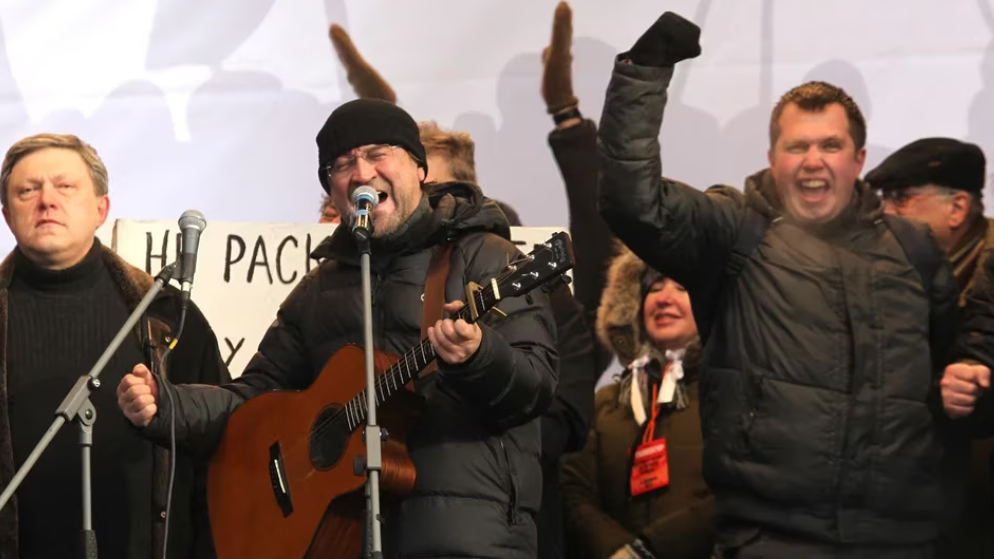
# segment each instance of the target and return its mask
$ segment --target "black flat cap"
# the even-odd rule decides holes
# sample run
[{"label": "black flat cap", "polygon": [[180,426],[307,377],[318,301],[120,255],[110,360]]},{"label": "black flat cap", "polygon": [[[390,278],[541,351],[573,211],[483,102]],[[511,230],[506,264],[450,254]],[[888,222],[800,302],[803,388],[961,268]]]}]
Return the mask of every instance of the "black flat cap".
[{"label": "black flat cap", "polygon": [[977,145],[950,138],[932,137],[917,140],[897,150],[864,176],[864,180],[874,189],[881,189],[885,191],[929,185],[951,188],[981,194],[985,183],[985,157],[982,151]]}]

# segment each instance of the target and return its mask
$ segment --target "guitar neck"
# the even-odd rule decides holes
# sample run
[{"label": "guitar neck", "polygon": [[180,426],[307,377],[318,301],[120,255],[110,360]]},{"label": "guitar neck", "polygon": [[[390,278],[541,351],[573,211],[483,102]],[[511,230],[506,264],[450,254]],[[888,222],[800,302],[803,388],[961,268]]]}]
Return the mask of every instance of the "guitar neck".
[{"label": "guitar neck", "polygon": [[[437,357],[435,349],[426,337],[416,346],[407,351],[390,367],[377,377],[375,384],[375,394],[377,407],[412,380]],[[355,429],[365,420],[367,407],[366,390],[365,388],[346,405],[350,429]],[[490,285],[473,293],[478,312],[476,316],[482,316],[499,301]],[[468,306],[464,306],[451,318],[455,320],[462,319],[472,325],[476,321]]]}]

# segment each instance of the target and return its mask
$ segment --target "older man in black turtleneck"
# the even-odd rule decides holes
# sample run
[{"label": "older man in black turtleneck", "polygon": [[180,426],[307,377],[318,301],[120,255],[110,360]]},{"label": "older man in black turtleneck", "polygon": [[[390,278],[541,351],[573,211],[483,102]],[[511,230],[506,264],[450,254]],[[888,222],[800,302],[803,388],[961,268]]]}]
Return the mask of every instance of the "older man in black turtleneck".
[{"label": "older man in black turtleneck", "polygon": [[[94,364],[153,283],[152,277],[124,262],[94,236],[109,214],[108,172],[93,148],[73,135],[40,134],[20,140],[9,149],[0,170],[0,199],[5,219],[18,244],[0,266],[0,486],[6,486],[53,421],[54,412],[77,379]],[[97,410],[92,452],[93,525],[102,557],[162,557],[169,454],[146,441],[117,413],[115,392],[111,390],[97,390],[90,398]],[[10,503],[0,513],[0,559],[74,557],[81,524],[81,462],[76,428],[64,426],[32,469]],[[168,536],[169,557],[214,557],[204,497],[203,464],[178,454]],[[180,312],[175,290],[167,286],[142,317],[135,335],[126,339],[101,373],[102,382],[113,387],[138,362],[158,364],[158,352],[175,329]],[[231,380],[218,351],[216,338],[200,311],[191,303],[181,341],[166,363],[167,376],[175,381],[216,384]]]}]

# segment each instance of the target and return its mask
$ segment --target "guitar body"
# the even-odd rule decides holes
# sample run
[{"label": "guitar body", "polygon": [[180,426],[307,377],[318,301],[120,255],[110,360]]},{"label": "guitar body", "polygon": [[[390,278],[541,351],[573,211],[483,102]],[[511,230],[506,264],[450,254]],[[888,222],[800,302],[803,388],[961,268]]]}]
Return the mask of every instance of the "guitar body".
[{"label": "guitar body", "polygon": [[[304,391],[272,391],[248,400],[232,414],[208,468],[208,506],[215,547],[219,559],[357,559],[361,556],[366,504],[363,488],[367,478],[362,460],[367,455],[363,435],[366,416],[364,351],[356,346],[346,346],[332,355],[312,385]],[[417,473],[405,447],[409,431],[417,423],[424,400],[407,387],[438,357],[428,339],[424,339],[399,357],[375,351],[377,422],[389,437],[383,442],[380,482],[381,508],[386,508],[412,491]],[[569,235],[560,231],[530,253],[508,262],[506,270],[483,286],[473,283],[466,285],[467,301],[452,318],[475,322],[504,298],[520,296],[553,278],[568,279],[564,274],[575,265]]]},{"label": "guitar body", "polygon": [[[366,471],[355,472],[354,459],[367,455],[363,436],[364,418],[358,426],[350,429],[346,404],[366,388],[363,351],[359,346],[345,346],[331,357],[314,383],[304,391],[273,391],[248,400],[231,415],[222,439],[208,466],[208,505],[215,548],[220,559],[241,559],[328,557],[355,559],[361,555]],[[403,389],[377,408],[377,423],[390,434],[383,447],[380,481],[382,501],[404,496],[413,489],[416,474],[405,445],[410,428],[416,424],[423,399],[412,391]],[[378,376],[398,358],[376,351],[373,365]]]}]

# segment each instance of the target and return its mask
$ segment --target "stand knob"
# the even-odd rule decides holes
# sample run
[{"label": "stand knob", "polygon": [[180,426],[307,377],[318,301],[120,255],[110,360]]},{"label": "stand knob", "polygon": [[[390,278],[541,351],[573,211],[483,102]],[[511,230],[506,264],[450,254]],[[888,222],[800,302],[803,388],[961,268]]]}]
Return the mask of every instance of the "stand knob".
[{"label": "stand knob", "polygon": [[385,428],[381,428],[380,437],[381,441],[385,441],[389,438],[389,434],[387,430]]}]

